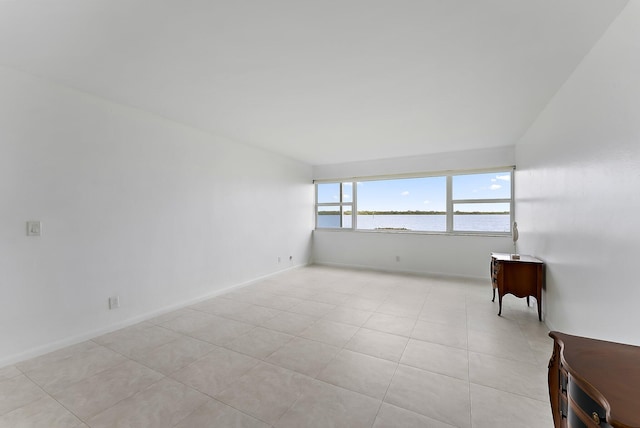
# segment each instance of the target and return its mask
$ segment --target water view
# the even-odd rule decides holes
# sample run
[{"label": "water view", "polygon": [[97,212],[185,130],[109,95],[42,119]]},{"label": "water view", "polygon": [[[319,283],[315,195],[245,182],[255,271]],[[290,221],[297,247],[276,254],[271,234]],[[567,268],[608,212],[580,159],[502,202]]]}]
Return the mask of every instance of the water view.
[{"label": "water view", "polygon": [[[446,215],[442,214],[426,215],[357,215],[357,228],[364,230],[396,230],[446,232]],[[454,214],[454,231],[510,232],[510,214]],[[318,215],[318,228],[340,228],[340,216],[336,214],[324,215]],[[345,215],[343,227],[351,228],[351,215]]]}]

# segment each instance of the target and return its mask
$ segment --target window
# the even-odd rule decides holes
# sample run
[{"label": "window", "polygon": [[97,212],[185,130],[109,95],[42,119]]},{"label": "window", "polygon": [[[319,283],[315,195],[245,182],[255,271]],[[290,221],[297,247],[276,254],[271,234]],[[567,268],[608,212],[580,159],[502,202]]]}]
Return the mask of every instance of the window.
[{"label": "window", "polygon": [[423,177],[391,180],[361,181],[357,183],[358,193],[358,205],[357,228],[365,230],[380,230],[433,231],[446,232],[446,177]]},{"label": "window", "polygon": [[316,228],[352,228],[353,224],[352,220],[353,208],[353,184],[348,182],[339,182],[335,183],[322,183],[316,184]]},{"label": "window", "polygon": [[511,187],[512,171],[505,172],[457,175],[452,176],[452,202],[453,221],[452,230],[468,232],[511,232]]},{"label": "window", "polygon": [[408,232],[475,233],[510,233],[512,221],[512,170],[499,170],[490,172],[470,173],[454,173],[447,175],[398,178],[394,179],[370,178],[357,180],[316,183],[316,229],[341,229]]}]

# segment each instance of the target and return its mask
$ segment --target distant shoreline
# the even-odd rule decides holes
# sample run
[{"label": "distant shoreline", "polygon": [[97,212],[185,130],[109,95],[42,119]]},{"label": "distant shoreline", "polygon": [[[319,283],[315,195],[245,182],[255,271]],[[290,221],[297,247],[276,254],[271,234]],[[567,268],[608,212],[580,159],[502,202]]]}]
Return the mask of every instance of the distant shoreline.
[{"label": "distant shoreline", "polygon": [[[358,215],[446,215],[446,211],[358,211]],[[457,215],[509,215],[509,212],[476,212],[478,211],[470,212],[466,212],[456,211],[452,214]],[[340,215],[340,211],[319,211],[317,215]],[[345,211],[344,214],[347,215],[351,215],[351,211]]]}]

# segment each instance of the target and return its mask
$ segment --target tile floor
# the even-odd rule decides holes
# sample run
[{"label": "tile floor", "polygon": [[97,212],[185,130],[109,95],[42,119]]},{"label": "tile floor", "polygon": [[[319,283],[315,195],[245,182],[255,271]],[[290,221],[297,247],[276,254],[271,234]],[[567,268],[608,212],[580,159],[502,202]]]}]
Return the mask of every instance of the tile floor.
[{"label": "tile floor", "polygon": [[544,324],[538,322],[535,307],[527,308],[524,299],[505,296],[502,318],[497,316],[497,303],[492,303],[489,280],[481,281],[434,278],[314,266],[292,270],[244,288],[44,356],[0,369],[0,427],[195,427],[465,427],[552,428],[545,369],[553,346]]}]

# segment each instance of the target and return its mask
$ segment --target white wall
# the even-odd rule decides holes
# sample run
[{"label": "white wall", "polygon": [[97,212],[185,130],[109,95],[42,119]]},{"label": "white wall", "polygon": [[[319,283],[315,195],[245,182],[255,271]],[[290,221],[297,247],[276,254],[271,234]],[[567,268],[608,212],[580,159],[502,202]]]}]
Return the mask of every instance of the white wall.
[{"label": "white wall", "polygon": [[[217,138],[146,113],[118,105],[11,70],[0,67],[0,366],[122,325],[149,315],[289,267],[309,262],[311,242],[313,192],[311,167],[261,150]],[[40,238],[26,236],[25,220],[42,220],[44,230]],[[119,294],[122,308],[108,311],[107,298]]]},{"label": "white wall", "polygon": [[[512,252],[512,239],[503,237],[425,234],[390,233],[315,230],[313,244],[314,262],[320,264],[366,268],[380,270],[478,278],[486,278],[489,285],[489,257],[490,252]],[[400,261],[395,261],[397,255]]]},{"label": "white wall", "polygon": [[[510,237],[427,234],[387,233],[376,232],[315,230],[313,241],[313,259],[315,263],[432,274],[485,278],[489,277],[489,256],[491,252],[512,252],[513,245]],[[515,156],[513,147],[500,147],[502,148],[436,154],[432,155],[318,166],[314,166],[314,179],[334,179],[371,176],[432,172],[443,172],[448,170],[477,169],[510,166],[515,165]],[[396,256],[400,256],[400,262],[396,261]]]},{"label": "white wall", "polygon": [[515,150],[512,145],[487,149],[439,153],[429,155],[393,158],[336,164],[318,165],[313,167],[313,178],[317,180],[326,179],[341,179],[345,178],[418,173],[443,172],[450,170],[476,169],[500,167],[509,167],[515,165]]},{"label": "white wall", "polygon": [[518,218],[521,251],[534,254],[547,262],[547,288],[544,302],[546,322],[550,328],[570,333],[640,345],[640,283],[638,266],[640,253],[640,2],[629,2],[625,9],[579,66],[516,147],[518,169],[516,173]]}]

